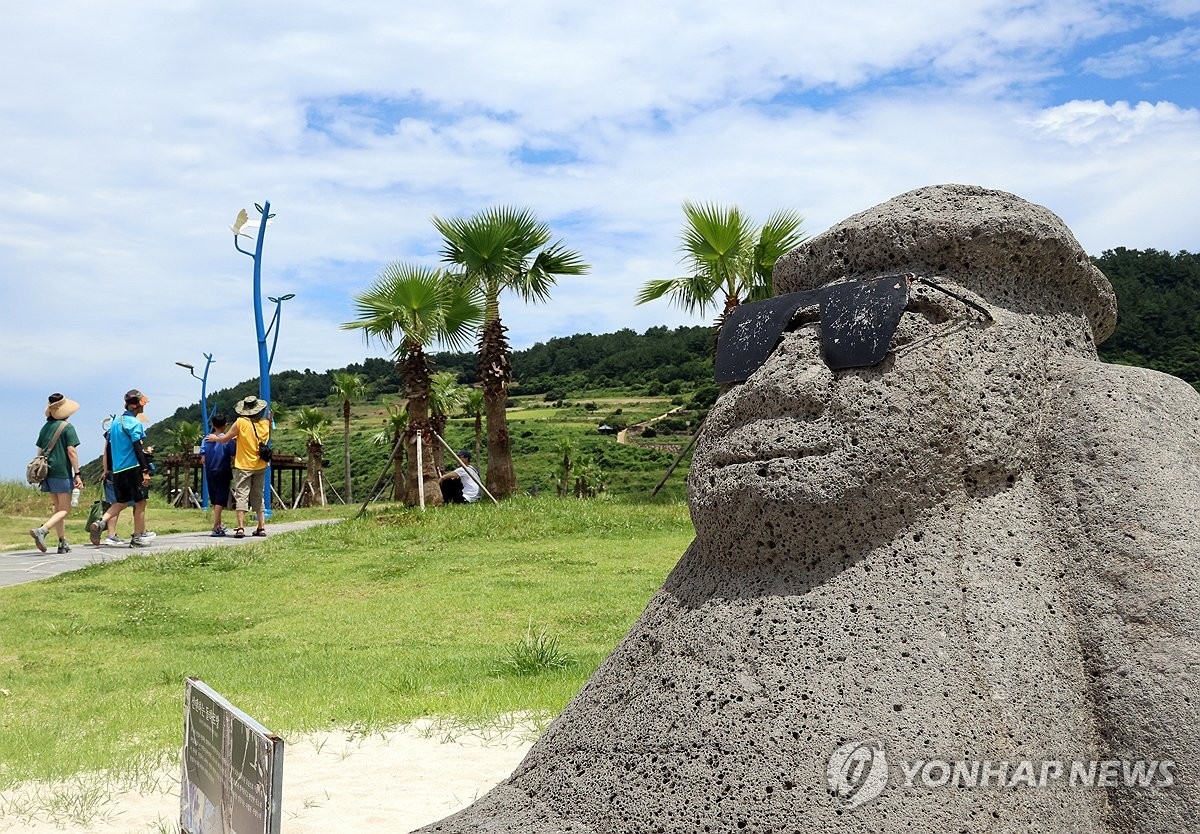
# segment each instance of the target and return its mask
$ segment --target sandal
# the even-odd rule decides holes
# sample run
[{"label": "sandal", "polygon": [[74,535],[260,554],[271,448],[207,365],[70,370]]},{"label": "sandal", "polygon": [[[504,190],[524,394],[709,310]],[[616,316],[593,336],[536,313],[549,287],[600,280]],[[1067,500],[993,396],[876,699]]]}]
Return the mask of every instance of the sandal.
[{"label": "sandal", "polygon": [[245,533],[244,528],[240,527],[236,527],[234,535],[234,538],[245,538]]},{"label": "sandal", "polygon": [[256,537],[266,537],[267,535],[265,528],[257,528],[252,535]]}]

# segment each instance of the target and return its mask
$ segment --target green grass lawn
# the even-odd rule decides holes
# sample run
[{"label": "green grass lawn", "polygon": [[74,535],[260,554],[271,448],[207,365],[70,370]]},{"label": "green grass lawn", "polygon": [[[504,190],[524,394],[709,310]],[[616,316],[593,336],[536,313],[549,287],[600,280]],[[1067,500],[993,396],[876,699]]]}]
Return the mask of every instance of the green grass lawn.
[{"label": "green grass lawn", "polygon": [[542,497],[421,512],[392,507],[369,519],[345,521],[242,546],[136,557],[0,591],[0,789],[28,779],[59,779],[82,771],[130,769],[177,751],[181,742],[184,677],[198,676],[277,733],[342,728],[365,732],[429,715],[484,721],[515,710],[555,715],[626,632],[693,536],[685,504],[642,504],[611,500],[583,501]]}]

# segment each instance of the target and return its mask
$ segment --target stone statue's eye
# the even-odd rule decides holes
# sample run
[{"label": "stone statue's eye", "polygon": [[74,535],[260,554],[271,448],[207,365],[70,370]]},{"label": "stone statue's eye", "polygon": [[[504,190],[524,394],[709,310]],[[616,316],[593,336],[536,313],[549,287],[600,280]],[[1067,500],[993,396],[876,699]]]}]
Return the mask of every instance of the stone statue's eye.
[{"label": "stone statue's eye", "polygon": [[971,317],[968,307],[990,322],[993,317],[983,306],[927,278],[902,273],[846,282],[735,306],[724,323],[718,341],[715,365],[715,380],[719,385],[747,380],[774,351],[784,333],[819,320],[822,358],[831,371],[878,365],[897,343],[892,340],[905,311],[918,312],[934,325],[957,318],[942,296],[962,304],[966,315],[960,319],[966,323]]}]

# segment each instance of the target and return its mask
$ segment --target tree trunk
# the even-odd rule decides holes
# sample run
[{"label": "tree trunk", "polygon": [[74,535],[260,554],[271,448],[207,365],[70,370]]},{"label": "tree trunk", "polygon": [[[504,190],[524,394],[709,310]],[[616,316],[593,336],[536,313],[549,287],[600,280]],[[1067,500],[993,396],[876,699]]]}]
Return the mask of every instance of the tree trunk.
[{"label": "tree trunk", "polygon": [[513,465],[506,413],[507,391],[511,376],[508,344],[505,335],[506,329],[498,318],[485,323],[481,336],[478,375],[483,387],[487,434],[487,462],[485,484],[490,492],[499,500],[517,492],[518,484]]},{"label": "tree trunk", "polygon": [[306,477],[301,499],[301,506],[308,507],[324,504],[320,481],[323,453],[323,444],[315,440],[310,440],[307,445]]},{"label": "tree trunk", "polygon": [[403,446],[399,443],[401,435],[397,435],[392,438],[392,448],[396,450],[393,459],[393,484],[392,499],[396,501],[402,501],[404,494],[405,473],[406,473],[404,450]]},{"label": "tree trunk", "polygon": [[352,485],[351,476],[351,462],[349,442],[350,432],[350,402],[347,398],[343,403],[344,437],[344,486],[347,504],[353,503]]},{"label": "tree trunk", "polygon": [[[409,506],[420,506],[419,480],[424,483],[424,500],[426,505],[439,505],[443,503],[435,464],[438,451],[429,419],[429,404],[430,374],[426,356],[419,346],[410,345],[402,366],[408,392],[408,426],[405,432],[405,445],[407,461],[404,495],[404,503]],[[419,471],[416,449],[416,439],[419,433],[422,439],[421,467]]]}]

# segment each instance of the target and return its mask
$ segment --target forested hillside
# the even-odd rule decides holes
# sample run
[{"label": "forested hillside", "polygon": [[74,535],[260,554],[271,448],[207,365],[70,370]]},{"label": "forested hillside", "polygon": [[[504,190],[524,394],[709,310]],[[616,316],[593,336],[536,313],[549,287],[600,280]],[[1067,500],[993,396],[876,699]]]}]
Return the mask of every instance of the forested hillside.
[{"label": "forested hillside", "polygon": [[[691,391],[711,386],[711,327],[695,326],[674,328],[654,327],[641,334],[627,328],[610,334],[580,334],[553,339],[513,353],[514,397],[536,396],[549,401],[577,396],[581,391],[610,388],[634,389],[648,393]],[[1151,367],[1180,377],[1200,388],[1200,254],[1116,248],[1093,260],[1111,281],[1118,296],[1119,318],[1116,333],[1099,349],[1103,360]],[[273,400],[289,407],[328,404],[334,369],[320,372],[285,371],[272,375]],[[343,370],[360,375],[367,384],[368,399],[399,396],[402,381],[394,360],[370,357]],[[463,383],[475,382],[476,354],[439,352],[432,356],[435,369],[455,371]],[[257,380],[249,380],[211,395],[213,402],[226,407],[244,396],[257,393]],[[177,411],[169,420],[199,420],[199,405]]]},{"label": "forested hillside", "polygon": [[[628,329],[606,334],[580,334],[553,339],[513,353],[514,386],[510,394],[515,401],[553,402],[594,396],[605,390],[641,395],[686,395],[687,401],[701,408],[715,398],[711,366],[712,330],[706,326],[674,328],[654,327],[640,334]],[[1093,260],[1115,286],[1120,314],[1115,334],[1100,348],[1101,357],[1106,361],[1145,366],[1176,375],[1200,389],[1200,255],[1119,248],[1107,251]],[[334,404],[330,398],[333,371],[305,371],[285,371],[272,375],[273,400],[287,407],[323,406],[332,413]],[[367,402],[379,402],[380,398],[401,399],[402,380],[393,359],[371,358],[343,369],[361,376],[366,384]],[[455,371],[467,385],[475,381],[476,354],[443,352],[432,355],[435,369]],[[211,402],[226,411],[240,398],[257,392],[257,380],[249,380],[211,395]],[[180,420],[200,421],[199,404],[180,410],[154,427],[153,434],[160,439]]]},{"label": "forested hillside", "polygon": [[[512,354],[513,386],[510,390],[510,429],[523,488],[555,490],[565,442],[571,445],[575,457],[615,492],[648,491],[677,452],[682,449],[718,393],[712,381],[712,329],[706,326],[654,328],[640,334],[628,329],[606,334],[581,334],[551,339]],[[1200,389],[1200,255],[1118,248],[1093,259],[1113,283],[1118,298],[1119,318],[1116,332],[1099,350],[1104,361],[1146,366],[1176,375]],[[350,441],[355,495],[368,492],[389,463],[388,403],[403,402],[402,380],[393,358],[370,358],[342,369],[285,371],[272,375],[273,403],[294,411],[305,405],[318,407],[332,419],[325,438],[327,476],[333,489],[345,491],[340,467],[332,464],[343,447],[340,401],[331,396],[335,370],[358,374],[365,383],[366,396],[354,405]],[[165,450],[173,448],[172,431],[183,420],[200,423],[199,404],[183,408],[150,428],[151,441]],[[435,370],[454,371],[463,384],[475,382],[476,354],[442,352],[431,355]],[[258,380],[250,380],[210,394],[210,406],[228,412],[238,399],[258,392]],[[445,435],[455,446],[474,444],[474,419],[460,412],[452,414]],[[277,437],[284,454],[305,454],[304,439],[285,417]],[[597,433],[601,426],[612,431],[635,425],[629,442],[620,444],[612,434]],[[667,492],[680,497],[686,459]],[[660,416],[653,425],[642,422]]]},{"label": "forested hillside", "polygon": [[1158,250],[1133,250],[1119,248],[1106,251],[1094,261],[1112,283],[1118,299],[1118,325],[1115,333],[1099,350],[1104,361],[1151,367],[1182,378],[1200,390],[1200,255],[1183,252],[1174,255]]}]

